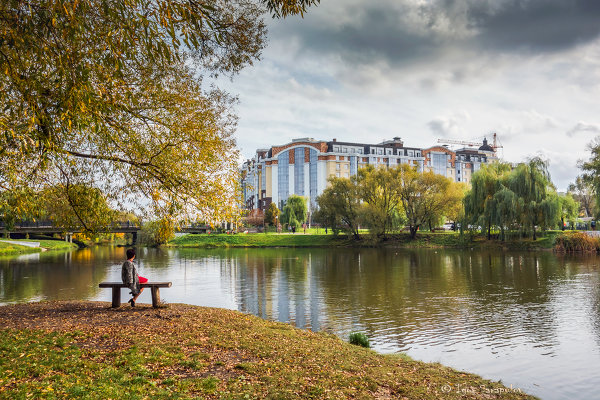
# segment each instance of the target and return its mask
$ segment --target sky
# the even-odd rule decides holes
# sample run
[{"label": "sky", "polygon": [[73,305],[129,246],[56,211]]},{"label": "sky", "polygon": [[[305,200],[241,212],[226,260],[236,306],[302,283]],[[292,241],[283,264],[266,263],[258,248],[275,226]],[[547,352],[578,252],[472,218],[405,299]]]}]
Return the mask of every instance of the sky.
[{"label": "sky", "polygon": [[430,147],[437,144],[437,138],[477,141],[496,133],[503,147],[498,153],[505,161],[520,162],[536,155],[549,160],[551,177],[559,190],[565,190],[580,172],[577,166],[578,160],[589,158],[588,145],[600,132],[600,2],[575,0],[322,0],[318,7],[311,7],[305,16],[276,20],[267,19],[269,41],[259,60],[226,83],[226,89],[239,97],[237,142],[244,159],[252,157],[257,149],[288,143],[294,138],[310,137],[316,139],[376,143],[398,136],[410,147]]}]

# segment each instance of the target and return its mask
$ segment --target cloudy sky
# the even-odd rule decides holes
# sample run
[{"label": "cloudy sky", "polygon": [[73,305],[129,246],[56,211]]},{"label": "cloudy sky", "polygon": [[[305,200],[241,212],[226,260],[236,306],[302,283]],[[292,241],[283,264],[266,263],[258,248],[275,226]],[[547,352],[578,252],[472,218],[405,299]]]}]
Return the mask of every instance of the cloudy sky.
[{"label": "cloudy sky", "polygon": [[304,19],[269,20],[269,43],[260,62],[246,69],[226,86],[229,91],[238,94],[240,101],[237,111],[240,118],[237,139],[244,158],[250,158],[256,149],[289,142],[292,138],[311,137],[318,139],[377,143],[399,135],[407,146],[430,147],[439,139],[479,140],[496,132],[503,146],[504,160],[517,162],[538,154],[549,159],[552,178],[561,191],[578,175],[577,160],[590,156],[585,147],[600,131],[600,2],[579,0],[321,0],[321,6],[311,8]]}]

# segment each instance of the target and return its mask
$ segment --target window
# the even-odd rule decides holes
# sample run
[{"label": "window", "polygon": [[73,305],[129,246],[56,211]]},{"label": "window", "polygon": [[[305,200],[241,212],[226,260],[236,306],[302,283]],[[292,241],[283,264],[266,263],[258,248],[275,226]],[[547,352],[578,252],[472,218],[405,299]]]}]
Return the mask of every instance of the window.
[{"label": "window", "polygon": [[439,154],[433,153],[432,155],[431,153],[432,160],[431,160],[434,172],[434,173],[446,176],[446,172],[447,156],[446,154]]},{"label": "window", "polygon": [[408,156],[412,157],[414,153],[412,152],[414,151],[410,150],[408,152]]},{"label": "window", "polygon": [[383,149],[378,149],[378,154],[381,154],[379,155],[383,154]]},{"label": "window", "polygon": [[339,147],[338,146],[334,146],[333,149],[334,152],[339,152]]},{"label": "window", "polygon": [[309,180],[310,178],[309,184],[310,198],[313,205],[316,203],[317,191],[317,173],[318,153],[315,149],[310,149],[309,168]]},{"label": "window", "polygon": [[294,193],[300,196],[304,196],[304,154],[305,152],[304,147],[299,147],[295,149],[294,177]]},{"label": "window", "polygon": [[340,164],[338,164],[340,163],[336,164],[336,170],[338,170],[339,172],[340,168]]},{"label": "window", "polygon": [[280,204],[286,201],[289,196],[289,151],[284,151],[278,155],[278,192]]},{"label": "window", "polygon": [[347,153],[348,152],[348,148],[344,147],[343,149],[343,153]]}]

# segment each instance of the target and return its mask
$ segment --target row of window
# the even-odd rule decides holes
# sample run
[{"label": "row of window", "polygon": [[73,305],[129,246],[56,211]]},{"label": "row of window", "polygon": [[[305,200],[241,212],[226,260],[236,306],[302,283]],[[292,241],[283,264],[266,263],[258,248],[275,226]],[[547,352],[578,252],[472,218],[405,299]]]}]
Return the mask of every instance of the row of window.
[{"label": "row of window", "polygon": [[[370,154],[384,155],[397,155],[413,157],[421,157],[421,152],[413,150],[405,149],[398,149],[394,153],[394,149],[388,148],[378,148],[370,147]],[[333,146],[333,152],[340,153],[363,154],[363,148],[353,147],[337,146]]]}]

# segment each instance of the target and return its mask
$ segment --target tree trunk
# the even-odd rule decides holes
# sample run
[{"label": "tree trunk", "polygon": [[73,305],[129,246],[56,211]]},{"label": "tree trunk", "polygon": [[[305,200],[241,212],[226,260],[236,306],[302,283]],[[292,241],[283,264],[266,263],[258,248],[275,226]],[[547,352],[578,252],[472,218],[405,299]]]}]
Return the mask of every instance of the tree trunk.
[{"label": "tree trunk", "polygon": [[491,221],[488,225],[487,240],[491,240]]},{"label": "tree trunk", "polygon": [[501,226],[501,241],[504,242],[505,240],[505,231],[503,226]]},{"label": "tree trunk", "polygon": [[561,217],[561,230],[563,231],[565,230],[564,217]]},{"label": "tree trunk", "polygon": [[411,224],[410,229],[410,235],[411,239],[415,239],[418,227],[419,226],[412,226]]},{"label": "tree trunk", "polygon": [[533,225],[533,239],[534,241],[537,240],[535,225]]}]

